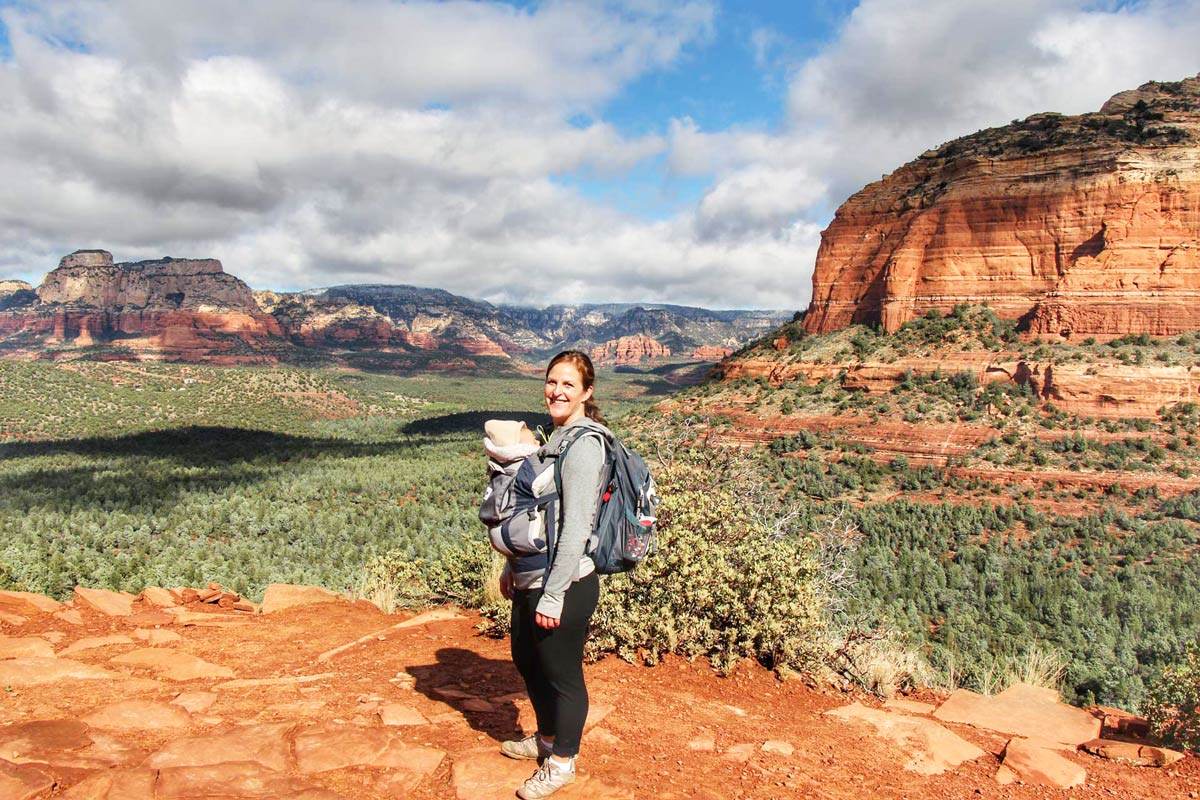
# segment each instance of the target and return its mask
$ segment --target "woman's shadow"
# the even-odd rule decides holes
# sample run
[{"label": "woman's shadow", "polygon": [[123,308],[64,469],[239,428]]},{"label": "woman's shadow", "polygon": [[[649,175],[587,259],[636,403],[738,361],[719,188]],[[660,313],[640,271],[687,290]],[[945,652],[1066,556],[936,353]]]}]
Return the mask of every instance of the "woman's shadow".
[{"label": "woman's shadow", "polygon": [[511,661],[487,659],[470,650],[459,648],[441,648],[436,653],[436,664],[409,666],[406,671],[414,678],[414,690],[460,713],[472,728],[488,735],[498,742],[523,736],[518,726],[519,710],[515,699],[525,696],[523,681]]}]

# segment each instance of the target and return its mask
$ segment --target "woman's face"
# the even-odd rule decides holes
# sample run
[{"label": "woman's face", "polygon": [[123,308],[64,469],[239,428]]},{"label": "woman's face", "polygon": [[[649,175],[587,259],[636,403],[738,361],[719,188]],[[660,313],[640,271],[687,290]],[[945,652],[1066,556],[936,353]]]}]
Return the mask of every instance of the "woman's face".
[{"label": "woman's face", "polygon": [[553,366],[547,374],[544,389],[544,396],[547,408],[555,426],[559,427],[572,423],[585,415],[584,403],[594,394],[592,387],[584,388],[582,377],[577,367],[568,361],[561,361]]}]

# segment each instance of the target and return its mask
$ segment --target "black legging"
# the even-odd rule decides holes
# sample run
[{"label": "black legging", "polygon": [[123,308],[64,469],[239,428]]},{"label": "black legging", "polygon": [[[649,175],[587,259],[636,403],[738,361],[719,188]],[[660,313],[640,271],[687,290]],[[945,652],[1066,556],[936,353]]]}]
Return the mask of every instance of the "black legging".
[{"label": "black legging", "polygon": [[536,623],[536,607],[542,595],[542,589],[520,590],[514,593],[511,620],[511,650],[514,663],[523,677],[537,718],[538,732],[544,736],[555,736],[553,754],[562,757],[577,756],[589,706],[589,700],[582,669],[583,651],[590,620],[599,599],[599,578],[593,573],[571,584],[564,596],[561,625],[554,629],[539,628]]}]

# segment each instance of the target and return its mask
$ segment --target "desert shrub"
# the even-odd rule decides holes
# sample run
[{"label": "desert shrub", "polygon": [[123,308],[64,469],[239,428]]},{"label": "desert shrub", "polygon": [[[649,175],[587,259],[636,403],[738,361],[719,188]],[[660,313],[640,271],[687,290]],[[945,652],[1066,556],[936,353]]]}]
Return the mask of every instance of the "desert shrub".
[{"label": "desert shrub", "polygon": [[1151,684],[1148,697],[1142,708],[1143,713],[1149,721],[1153,732],[1167,743],[1193,750],[1200,750],[1200,641],[1187,647],[1182,661],[1164,669],[1159,679]]},{"label": "desert shrub", "polygon": [[708,657],[716,670],[727,673],[740,658],[752,657],[771,667],[812,668],[824,654],[824,599],[820,587],[819,546],[815,536],[768,526],[749,504],[725,487],[712,485],[712,475],[699,466],[676,464],[662,472],[659,552],[632,572],[613,576],[606,581],[589,643],[590,653],[613,652],[626,659],[655,663],[670,652],[690,658]]},{"label": "desert shrub", "polygon": [[485,608],[495,605],[498,599],[491,590],[488,582],[496,577],[490,546],[484,536],[459,535],[452,538],[433,558],[414,557],[405,550],[395,550],[373,557],[366,564],[355,594],[374,602],[389,614],[397,608],[414,609],[440,603],[454,603],[468,607]]}]

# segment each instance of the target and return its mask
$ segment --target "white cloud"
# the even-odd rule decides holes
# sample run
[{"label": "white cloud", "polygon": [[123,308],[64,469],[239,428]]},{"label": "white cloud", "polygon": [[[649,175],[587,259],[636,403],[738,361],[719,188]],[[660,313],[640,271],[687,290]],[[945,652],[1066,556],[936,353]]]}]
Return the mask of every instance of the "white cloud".
[{"label": "white cloud", "polygon": [[[163,2],[155,0],[49,0],[34,7],[2,9],[14,56],[0,65],[0,275],[35,280],[75,247],[106,247],[122,260],[168,255],[220,257],[228,270],[260,288],[302,288],[362,281],[424,284],[487,299],[543,303],[588,300],[658,300],[715,306],[804,307],[819,234],[838,203],[860,186],[949,138],[1043,110],[1078,112],[1096,108],[1107,96],[1150,79],[1175,79],[1197,72],[1200,13],[1195,3],[1145,3],[1114,9],[1063,0],[993,3],[982,0],[864,0],[826,47],[795,67],[786,95],[786,122],[779,131],[754,124],[708,132],[687,118],[664,122],[663,135],[627,136],[603,119],[605,103],[709,41],[716,19],[711,2],[544,2],[523,10],[497,3],[292,0]],[[590,200],[556,179],[578,173],[623,178],[661,155],[669,174],[713,181],[694,206],[667,220],[642,220]],[[757,37],[765,60],[779,49],[773,32]],[[574,114],[597,120],[586,128],[571,124]]]}]

